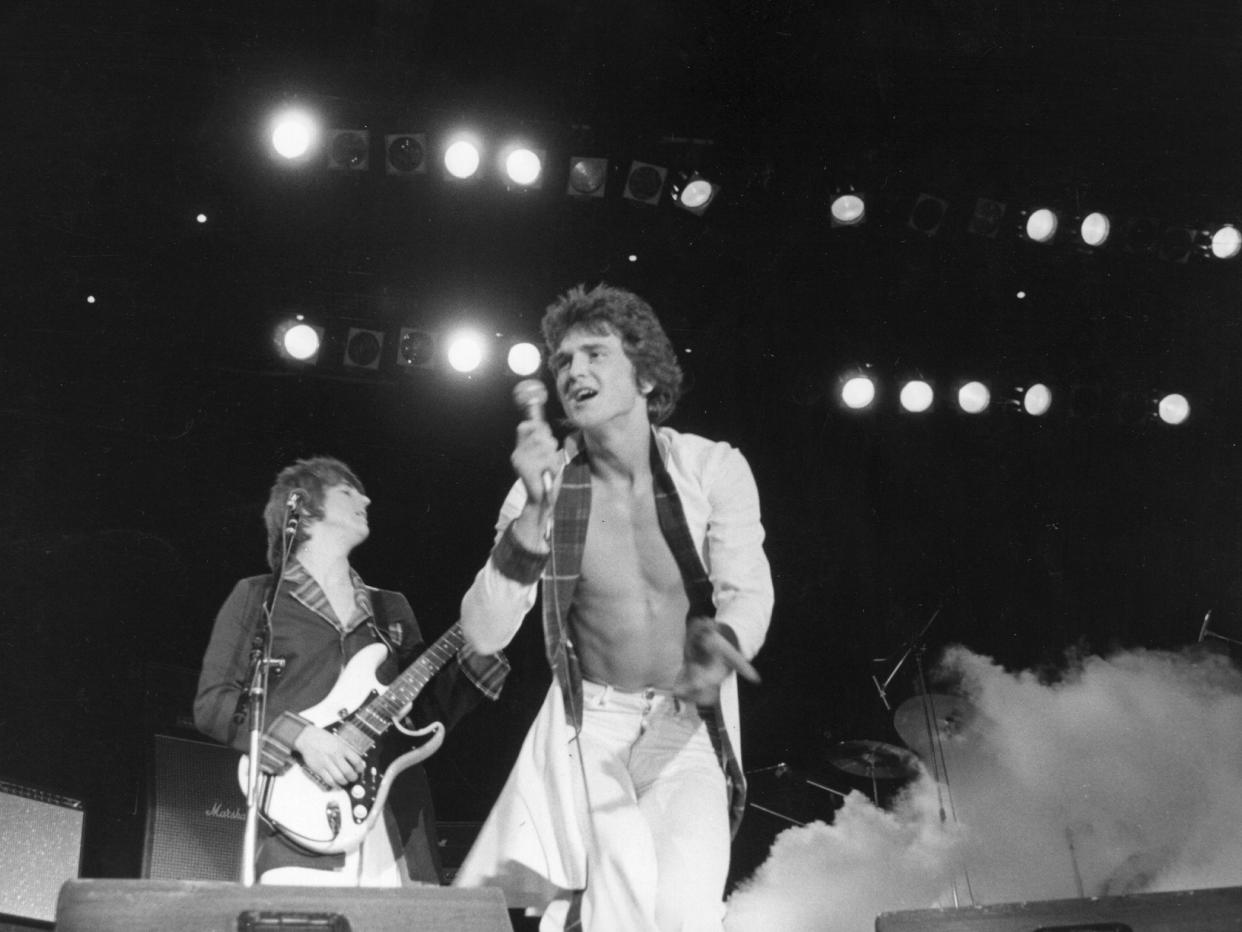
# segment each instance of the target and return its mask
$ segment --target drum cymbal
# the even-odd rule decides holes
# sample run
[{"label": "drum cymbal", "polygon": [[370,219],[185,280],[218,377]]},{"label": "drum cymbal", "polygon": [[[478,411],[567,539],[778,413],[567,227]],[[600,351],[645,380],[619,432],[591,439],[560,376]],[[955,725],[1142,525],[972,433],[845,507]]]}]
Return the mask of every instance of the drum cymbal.
[{"label": "drum cymbal", "polygon": [[894,728],[906,745],[923,755],[931,748],[928,727],[929,717],[933,729],[942,741],[962,735],[971,727],[977,715],[977,709],[962,696],[943,694],[915,695],[904,701],[895,712]]},{"label": "drum cymbal", "polygon": [[917,768],[918,758],[909,750],[874,740],[853,740],[840,742],[831,748],[828,755],[828,762],[834,767],[847,773],[878,779],[895,779],[908,776]]}]

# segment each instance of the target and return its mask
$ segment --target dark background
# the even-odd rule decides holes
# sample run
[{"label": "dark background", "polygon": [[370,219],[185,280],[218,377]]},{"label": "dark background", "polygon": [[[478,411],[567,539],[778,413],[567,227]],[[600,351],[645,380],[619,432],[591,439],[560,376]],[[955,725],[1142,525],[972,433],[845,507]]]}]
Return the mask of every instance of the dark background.
[{"label": "dark background", "polygon": [[[898,740],[872,683],[938,607],[926,650],[958,642],[1014,668],[1055,666],[1067,649],[1175,648],[1195,640],[1209,608],[1217,630],[1235,635],[1238,589],[1239,264],[1124,247],[1120,233],[1133,219],[1200,229],[1242,217],[1239,14],[1235,5],[1119,2],[530,2],[122,2],[9,5],[0,21],[8,131],[1,190],[0,373],[4,493],[0,495],[0,775],[87,801],[86,876],[134,876],[139,867],[144,768],[153,732],[184,732],[193,679],[216,609],[238,577],[264,571],[261,507],[274,474],[295,457],[326,452],[352,464],[372,494],[372,536],[355,561],[368,582],[405,591],[430,636],[442,632],[489,547],[495,512],[507,487],[514,412],[499,361],[469,379],[442,368],[367,373],[342,367],[338,337],[348,323],[442,331],[466,319],[506,338],[535,335],[544,305],[572,284],[604,280],[636,290],[655,305],[682,354],[690,388],[671,425],[735,443],[751,460],[760,488],[778,600],[757,687],[743,691],[747,767],[785,764],[843,790],[865,784],[826,763],[833,743],[849,739]],[[453,186],[435,168],[416,179],[386,177],[378,148],[366,173],[274,165],[263,152],[263,123],[277,103],[295,99],[318,106],[328,125],[439,134],[466,122],[494,140],[525,132],[549,150],[550,178],[540,192],[506,192],[494,177]],[[486,815],[547,682],[537,625],[528,624],[511,648],[515,671],[503,702],[472,717],[428,764],[443,820],[474,821]],[[1042,378],[1056,391],[1053,412],[1038,421],[1004,405],[970,419],[946,402],[917,419],[895,411],[895,379],[918,370],[946,393],[959,376],[989,378],[995,393]],[[619,196],[633,158],[715,174],[724,191],[704,217]],[[1119,236],[1099,252],[1021,240],[1020,213],[1041,202],[1074,216],[1096,207],[1113,213]],[[268,336],[278,317],[296,311],[328,323],[330,339],[318,366],[298,368],[276,357]],[[568,155],[612,158],[608,196],[583,202],[564,196]],[[876,410],[847,414],[832,399],[838,374],[869,362],[882,382]],[[855,229],[829,225],[830,194],[849,184],[868,195],[869,221]],[[816,803],[756,778],[756,799],[801,819],[821,816]],[[1175,429],[1150,419],[1149,400],[1169,389],[1188,395],[1193,416]],[[1007,204],[1006,227],[993,239],[965,229],[978,196]],[[923,192],[950,204],[934,237],[911,229],[906,219]],[[913,693],[912,660],[891,683],[894,704]]]}]

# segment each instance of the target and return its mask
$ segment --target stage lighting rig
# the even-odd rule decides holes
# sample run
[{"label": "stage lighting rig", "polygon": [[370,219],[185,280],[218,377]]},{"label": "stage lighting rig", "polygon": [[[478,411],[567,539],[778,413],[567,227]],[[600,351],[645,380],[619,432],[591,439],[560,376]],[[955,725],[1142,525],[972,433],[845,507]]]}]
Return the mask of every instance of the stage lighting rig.
[{"label": "stage lighting rig", "polygon": [[333,170],[366,172],[370,166],[370,135],[367,129],[333,129],[329,131],[327,144],[328,167]]},{"label": "stage lighting rig", "polygon": [[569,196],[579,198],[603,198],[606,192],[609,161],[605,158],[582,156],[575,156],[570,159],[566,192]]},{"label": "stage lighting rig", "polygon": [[948,201],[931,194],[920,193],[917,197],[909,215],[907,224],[909,228],[930,237],[935,236],[943,224],[948,208]]},{"label": "stage lighting rig", "polygon": [[851,188],[836,193],[831,200],[829,210],[831,227],[856,227],[865,223],[867,218],[866,201],[863,195],[855,189]]},{"label": "stage lighting rig", "polygon": [[351,326],[347,334],[343,362],[346,367],[372,370],[375,371],[379,369],[385,338],[384,331]]},{"label": "stage lighting rig", "polygon": [[658,203],[662,194],[668,171],[667,167],[636,160],[631,162],[623,193],[623,197],[634,202],[654,206]]},{"label": "stage lighting rig", "polygon": [[682,209],[697,216],[702,216],[712,204],[720,190],[719,186],[697,171],[683,175],[671,189],[672,200]]},{"label": "stage lighting rig", "polygon": [[406,176],[425,174],[427,170],[427,152],[426,133],[397,133],[385,135],[385,149],[386,171],[387,175]]}]

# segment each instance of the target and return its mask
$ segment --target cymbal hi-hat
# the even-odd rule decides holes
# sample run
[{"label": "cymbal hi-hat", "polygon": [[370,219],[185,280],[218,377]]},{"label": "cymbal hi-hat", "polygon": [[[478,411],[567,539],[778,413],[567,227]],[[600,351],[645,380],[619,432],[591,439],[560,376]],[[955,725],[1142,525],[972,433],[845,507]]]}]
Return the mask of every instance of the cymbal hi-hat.
[{"label": "cymbal hi-hat", "polygon": [[832,766],[844,772],[874,779],[898,779],[910,776],[918,769],[918,758],[906,749],[874,740],[853,740],[840,742],[830,749],[827,759]]}]

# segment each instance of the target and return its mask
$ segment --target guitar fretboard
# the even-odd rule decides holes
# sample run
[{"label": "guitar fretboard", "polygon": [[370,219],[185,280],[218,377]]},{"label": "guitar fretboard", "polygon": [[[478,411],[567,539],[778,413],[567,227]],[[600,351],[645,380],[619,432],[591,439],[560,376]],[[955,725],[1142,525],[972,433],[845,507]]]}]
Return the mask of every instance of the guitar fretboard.
[{"label": "guitar fretboard", "polygon": [[387,729],[402,710],[414,700],[434,675],[455,656],[466,641],[458,623],[454,624],[389,685],[386,690],[359,709],[355,717],[356,724],[368,733],[372,740],[378,739]]}]

